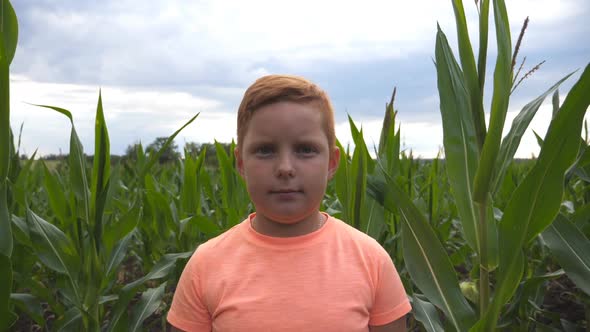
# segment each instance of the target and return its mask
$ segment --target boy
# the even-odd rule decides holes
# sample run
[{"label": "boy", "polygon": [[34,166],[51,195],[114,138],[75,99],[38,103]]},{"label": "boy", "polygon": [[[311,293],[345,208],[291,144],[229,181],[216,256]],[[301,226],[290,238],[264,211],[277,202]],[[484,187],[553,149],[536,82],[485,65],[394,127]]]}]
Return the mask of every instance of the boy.
[{"label": "boy", "polygon": [[332,107],[326,93],[314,84],[300,77],[279,75],[261,77],[246,91],[238,111],[238,140],[235,156],[239,172],[244,179],[256,212],[230,230],[198,247],[183,271],[167,318],[175,331],[399,331],[405,331],[405,316],[411,309],[402,284],[389,255],[374,239],[319,210],[328,182],[337,170],[341,151],[335,145],[334,117]]}]

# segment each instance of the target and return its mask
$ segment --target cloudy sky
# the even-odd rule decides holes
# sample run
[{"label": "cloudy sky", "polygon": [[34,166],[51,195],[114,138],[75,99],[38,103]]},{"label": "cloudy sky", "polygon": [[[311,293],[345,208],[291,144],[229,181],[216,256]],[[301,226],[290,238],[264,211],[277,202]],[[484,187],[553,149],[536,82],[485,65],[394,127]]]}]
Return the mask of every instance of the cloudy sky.
[{"label": "cloudy sky", "polygon": [[[337,136],[343,143],[350,140],[347,113],[362,127],[369,142],[378,140],[384,108],[393,88],[397,87],[396,107],[405,147],[421,157],[433,157],[442,145],[442,129],[433,59],[437,21],[454,46],[455,27],[451,2],[436,0],[409,1],[373,0],[361,1],[302,0],[295,2],[256,0],[241,1],[221,0],[170,0],[166,1],[114,0],[92,1],[68,0],[12,0],[19,19],[19,44],[11,69],[11,122],[15,131],[24,122],[21,151],[30,155],[37,149],[41,155],[68,151],[70,126],[67,118],[56,112],[32,106],[28,103],[58,106],[72,111],[77,130],[87,153],[93,154],[94,118],[100,88],[113,154],[122,154],[128,145],[138,141],[147,145],[156,137],[169,135],[199,111],[200,117],[179,135],[177,142],[181,148],[185,142],[228,142],[236,136],[235,114],[244,91],[257,78],[268,73],[287,73],[305,76],[323,87],[331,97],[336,110]],[[546,59],[545,64],[512,95],[507,125],[523,106],[572,70],[580,69],[560,90],[563,99],[590,59],[590,0],[506,0],[514,43],[526,16],[531,19],[520,53],[526,57],[525,70]],[[545,132],[551,115],[549,100],[539,111],[531,127],[542,136]],[[538,153],[532,130],[528,131],[516,156],[527,157]],[[476,36],[477,11],[473,1],[466,0],[465,5],[472,35]],[[495,38],[491,29],[490,51],[495,52]],[[488,84],[493,74],[492,61],[488,65]],[[485,108],[489,109],[491,90],[487,90]]]}]

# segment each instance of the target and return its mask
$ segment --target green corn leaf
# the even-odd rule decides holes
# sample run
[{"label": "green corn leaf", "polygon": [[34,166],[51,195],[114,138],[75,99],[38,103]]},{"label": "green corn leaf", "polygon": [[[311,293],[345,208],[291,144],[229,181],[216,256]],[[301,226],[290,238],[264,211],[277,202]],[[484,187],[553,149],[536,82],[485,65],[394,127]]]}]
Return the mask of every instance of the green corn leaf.
[{"label": "green corn leaf", "polygon": [[202,215],[198,215],[181,220],[180,225],[180,236],[184,233],[187,226],[192,225],[197,230],[208,236],[212,237],[218,235],[221,231],[218,225],[214,223],[211,219]]},{"label": "green corn leaf", "polygon": [[559,90],[555,90],[555,91],[552,97],[552,117],[556,117],[555,116],[559,110],[559,102],[560,104],[559,97]]},{"label": "green corn leaf", "polygon": [[391,136],[395,136],[395,119],[396,113],[393,105],[394,99],[396,92],[395,87],[394,89],[390,103],[387,102],[382,126],[377,154],[379,156],[381,156],[388,153],[392,146],[389,143],[391,139]]},{"label": "green corn leaf", "polygon": [[416,320],[422,323],[423,327],[429,332],[444,332],[444,329],[442,325],[437,311],[434,305],[427,301],[424,301],[419,298],[417,294],[410,297],[412,305],[413,312]]},{"label": "green corn leaf", "polygon": [[65,109],[53,106],[32,104],[33,105],[54,110],[66,116],[71,121],[70,150],[69,158],[70,174],[70,179],[73,190],[82,208],[82,216],[84,221],[88,223],[90,219],[90,201],[89,188],[86,169],[86,162],[83,150],[83,147],[76,132],[71,112]]},{"label": "green corn leaf", "polygon": [[553,255],[572,281],[583,291],[590,296],[590,240],[572,223],[563,215],[559,214],[553,222],[543,233],[543,237],[548,247],[550,248]]},{"label": "green corn leaf", "polygon": [[474,194],[473,195],[474,200],[481,203],[487,200],[494,168],[499,150],[500,146],[501,138],[509,102],[510,90],[512,82],[512,56],[510,30],[505,4],[503,0],[494,0],[494,15],[496,30],[496,36],[498,53],[494,75],[494,87],[492,99],[491,114],[489,128],[481,155],[475,178]]},{"label": "green corn leaf", "polygon": [[79,301],[80,297],[79,288],[77,282],[77,274],[79,270],[78,261],[78,255],[74,246],[70,239],[58,228],[44,220],[28,208],[26,220],[29,228],[29,232],[35,252],[41,262],[51,269],[59,273],[65,274],[69,280],[71,290],[75,297],[73,301]]},{"label": "green corn leaf", "polygon": [[567,170],[573,163],[578,153],[581,130],[585,113],[590,103],[590,72],[590,65],[588,65],[579,79],[570,91],[560,110],[550,124],[538,160],[526,177],[517,188],[507,205],[502,218],[499,229],[500,253],[500,265],[498,273],[498,284],[492,303],[484,320],[478,323],[477,329],[490,330],[494,328],[501,308],[510,298],[516,289],[522,275],[524,257],[522,248],[548,226],[558,213],[562,198],[563,192],[564,177]]},{"label": "green corn leaf", "polygon": [[444,248],[431,227],[425,219],[421,212],[403,192],[389,175],[385,174],[386,182],[369,176],[368,187],[368,193],[388,210],[393,212],[399,209],[402,218],[402,238],[404,259],[412,280],[431,302],[443,311],[446,317],[457,330],[464,331],[471,327],[475,321],[475,314],[461,292],[455,271]]},{"label": "green corn leaf", "polygon": [[68,205],[65,194],[65,191],[58,179],[59,174],[52,174],[46,165],[46,164],[43,160],[42,162],[44,173],[44,187],[47,192],[50,207],[52,211],[61,222],[65,222],[68,218],[67,215]]},{"label": "green corn leaf", "polygon": [[148,174],[145,179],[146,191],[146,197],[151,209],[153,224],[156,228],[157,236],[166,241],[171,231],[175,229],[178,226],[174,223],[173,210],[169,204],[167,196],[162,192],[161,192],[158,184],[154,177],[150,174]]},{"label": "green corn leaf", "polygon": [[479,22],[479,46],[478,65],[478,69],[479,83],[481,91],[482,97],[485,84],[487,55],[488,39],[489,13],[489,6],[490,0],[482,0],[481,2]]},{"label": "green corn leaf", "polygon": [[144,284],[147,281],[166,277],[175,267],[178,259],[188,259],[192,254],[192,252],[183,252],[185,253],[166,254],[157,262],[149,273],[143,277],[126,285],[122,288],[117,302],[113,310],[112,318],[106,331],[117,331],[126,330],[127,327],[125,323],[127,318],[126,314],[129,301],[131,301],[140,286]]},{"label": "green corn leaf", "polygon": [[100,90],[96,114],[95,129],[95,150],[93,162],[93,166],[91,186],[91,213],[93,225],[93,231],[94,242],[97,250],[99,253],[102,245],[103,227],[103,215],[105,206],[108,198],[110,180],[110,143],[102,105],[102,100]]},{"label": "green corn leaf", "polygon": [[11,310],[10,305],[10,296],[12,289],[12,281],[13,279],[11,259],[7,256],[0,252],[0,330],[8,330],[11,325],[13,324],[17,317]]},{"label": "green corn leaf", "polygon": [[[229,209],[230,206],[232,206],[235,199],[232,195],[234,191],[234,186],[233,171],[234,169],[229,157],[224,148],[219,142],[214,141],[217,159],[219,163],[221,184],[221,197],[222,207],[225,209]],[[236,223],[238,222],[234,221]]]},{"label": "green corn leaf", "polygon": [[25,245],[27,247],[31,248],[32,246],[29,235],[28,227],[25,220],[17,216],[12,215],[12,224],[17,227],[13,229],[13,233],[14,237],[18,243]]},{"label": "green corn leaf", "polygon": [[37,150],[35,150],[32,156],[21,166],[16,179],[10,180],[8,181],[14,181],[10,188],[12,192],[12,199],[16,201],[19,205],[23,206],[23,207],[27,205],[26,200],[26,196],[36,188],[31,188],[31,180],[36,174],[31,172],[32,167],[36,157]]},{"label": "green corn leaf", "polygon": [[148,289],[147,291],[143,292],[139,301],[135,306],[130,323],[129,327],[129,331],[142,331],[142,325],[143,321],[151,315],[159,306],[163,297],[166,284],[164,281],[159,287],[155,288]]},{"label": "green corn leaf", "polygon": [[444,144],[448,178],[461,221],[465,238],[473,250],[479,253],[480,247],[477,222],[477,211],[472,201],[473,193],[473,181],[477,167],[478,150],[476,135],[471,117],[468,93],[464,83],[463,75],[454,57],[444,34],[439,26],[436,43],[436,62],[441,115],[443,122]]},{"label": "green corn leaf", "polygon": [[[18,25],[17,18],[11,3],[7,0],[0,0],[0,93],[0,254],[10,257],[12,253],[13,246],[10,217],[7,204],[7,177],[9,173],[9,169],[11,157],[11,141],[10,114],[9,67],[15,53],[18,39]],[[7,301],[8,297],[1,297],[0,301]]]},{"label": "green corn leaf", "polygon": [[7,187],[7,181],[0,180],[0,253],[8,257],[11,257],[13,249],[13,240],[11,226],[11,216],[9,212],[8,206]]},{"label": "green corn leaf", "polygon": [[73,307],[66,312],[63,317],[56,321],[56,323],[53,329],[56,331],[65,332],[70,332],[81,331],[83,330],[82,323],[82,315],[79,309],[75,307]]},{"label": "green corn leaf", "polygon": [[523,108],[512,123],[511,129],[502,142],[492,182],[492,193],[496,193],[503,180],[506,170],[512,161],[515,154],[519,146],[521,139],[540,106],[541,106],[547,96],[558,89],[561,84],[573,74],[572,72],[560,80],[544,93],[523,107]]},{"label": "green corn leaf", "polygon": [[198,188],[198,176],[199,172],[198,167],[198,159],[193,158],[190,154],[185,151],[185,158],[183,168],[183,175],[181,197],[181,205],[183,216],[190,215],[194,215],[198,213],[200,209],[198,206],[200,202],[200,198]]},{"label": "green corn leaf", "polygon": [[123,236],[116,244],[111,252],[104,272],[106,277],[103,279],[106,281],[110,281],[111,277],[114,275],[122,261],[123,261],[127,254],[127,249],[131,240],[134,236],[134,232],[130,232],[126,235],[120,234]]},{"label": "green corn leaf", "polygon": [[[467,111],[471,113],[473,121],[471,126],[468,130],[475,132],[477,147],[478,151],[483,146],[486,134],[484,114],[482,100],[483,90],[480,86],[475,60],[471,44],[464,10],[462,0],[452,0],[456,21],[458,40],[460,58],[463,72],[463,78],[468,97],[466,101],[470,106]],[[487,34],[486,36],[486,44],[487,42]]]},{"label": "green corn leaf", "polygon": [[357,149],[361,149],[361,152],[365,154],[364,159],[367,163],[367,169],[369,173],[373,173],[375,167],[375,163],[370,155],[367,147],[363,137],[362,129],[359,131],[354,123],[354,122],[350,116],[348,116],[350,128],[351,128],[351,135],[353,139],[355,146],[355,152]]},{"label": "green corn leaf", "polygon": [[190,257],[193,252],[189,251],[191,252],[175,253],[166,254],[157,262],[149,273],[143,277],[125,286],[124,289],[130,289],[147,281],[166,277],[170,271],[174,268],[177,260],[180,259],[186,259]]},{"label": "green corn leaf", "polygon": [[21,311],[25,313],[39,325],[42,327],[46,324],[45,320],[43,316],[43,312],[42,305],[40,300],[34,296],[30,294],[18,293],[11,293],[10,297],[18,308]]},{"label": "green corn leaf", "polygon": [[118,219],[111,222],[107,228],[106,226],[104,237],[104,246],[106,251],[110,252],[116,243],[123,237],[130,233],[139,223],[143,217],[143,208],[138,205],[140,204],[136,203]]},{"label": "green corn leaf", "polygon": [[[155,153],[150,153],[149,159],[145,165],[142,169],[140,174],[140,178],[144,178],[146,174],[150,171],[154,164],[158,161],[160,157],[172,143],[178,134],[198,117],[200,113],[199,113],[194,116],[181,127],[170,136],[168,138],[165,143],[160,150]],[[143,154],[143,149],[138,149],[138,161],[140,156],[139,154]]]},{"label": "green corn leaf", "polygon": [[0,12],[2,26],[0,28],[0,40],[2,44],[0,47],[2,50],[0,54],[0,58],[6,59],[1,61],[6,61],[7,65],[10,65],[15,55],[18,41],[18,20],[13,7],[9,0],[0,0]]},{"label": "green corn leaf", "polygon": [[359,144],[362,140],[362,129],[355,144],[355,150],[353,154],[351,168],[351,173],[353,176],[354,183],[352,187],[352,203],[349,207],[349,215],[353,217],[349,222],[356,228],[360,230],[365,229],[365,225],[367,221],[364,217],[362,211],[365,202],[367,170],[366,147],[363,142]]},{"label": "green corn leaf", "polygon": [[348,154],[339,141],[335,142],[341,151],[340,156],[339,166],[333,180],[336,195],[342,207],[342,220],[352,220],[352,215],[349,214],[349,207],[352,206],[352,179]]}]

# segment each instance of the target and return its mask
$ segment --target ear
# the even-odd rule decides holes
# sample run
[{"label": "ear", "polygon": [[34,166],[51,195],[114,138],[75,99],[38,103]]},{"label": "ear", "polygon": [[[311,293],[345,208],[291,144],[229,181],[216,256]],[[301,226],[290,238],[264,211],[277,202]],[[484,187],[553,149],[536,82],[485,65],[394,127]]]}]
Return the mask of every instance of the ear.
[{"label": "ear", "polygon": [[243,160],[240,151],[240,147],[238,147],[234,150],[234,154],[236,161],[236,167],[238,171],[238,172],[244,179]]},{"label": "ear", "polygon": [[331,180],[337,171],[340,161],[340,151],[338,147],[334,147],[334,149],[331,154],[329,161],[328,175],[328,179]]}]

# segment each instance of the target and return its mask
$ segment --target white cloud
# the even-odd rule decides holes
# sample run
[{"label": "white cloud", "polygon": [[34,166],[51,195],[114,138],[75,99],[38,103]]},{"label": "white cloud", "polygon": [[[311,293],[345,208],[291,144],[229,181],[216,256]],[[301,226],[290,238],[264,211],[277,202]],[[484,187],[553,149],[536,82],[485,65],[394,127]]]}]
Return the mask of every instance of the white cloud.
[{"label": "white cloud", "polygon": [[[312,73],[332,84],[324,87],[336,98],[332,101],[364,126],[367,137],[376,142],[381,126],[381,110],[387,96],[382,101],[376,85],[398,86],[399,118],[403,140],[416,156],[433,157],[442,143],[442,130],[435,84],[435,73],[424,69],[430,67],[437,21],[453,45],[455,30],[452,6],[449,2],[436,0],[408,1],[373,0],[367,1],[324,1],[304,0],[294,3],[264,0],[240,1],[195,1],[173,0],[162,2],[127,0],[108,0],[99,2],[77,2],[73,5],[44,2],[44,7],[33,1],[15,3],[21,24],[19,48],[12,66],[12,124],[15,129],[24,120],[23,146],[29,154],[38,146],[42,154],[64,152],[68,149],[69,124],[66,118],[54,112],[24,104],[20,101],[61,106],[73,112],[79,134],[88,152],[92,151],[93,130],[98,88],[102,85],[105,113],[110,131],[113,153],[122,153],[126,145],[138,140],[148,145],[156,136],[168,136],[197,112],[201,112],[199,119],[179,136],[179,146],[184,141],[229,141],[235,137],[235,111],[245,88],[256,78],[272,72]],[[570,31],[582,32],[580,22],[589,7],[584,0],[516,0],[507,2],[514,42],[524,18],[530,14],[531,22],[521,54],[552,51],[550,61],[514,94],[537,95],[543,90],[529,92],[528,87],[540,85],[544,89],[564,75],[562,68],[574,69],[585,64],[584,54],[564,64],[560,62],[570,47],[554,48],[556,41],[574,46],[584,44],[577,40],[567,42]],[[464,1],[472,37],[475,41],[477,14],[473,2]],[[535,151],[536,143],[529,130],[517,155],[528,156]],[[532,126],[545,133],[547,121],[542,109]],[[348,134],[348,123],[338,124],[337,131],[342,141]],[[491,86],[493,78],[493,59],[489,56],[487,83]],[[536,54],[529,57],[527,68],[535,64],[540,56]],[[490,51],[495,50],[494,31],[490,29]],[[487,100],[492,95],[486,90]]]},{"label": "white cloud", "polygon": [[[115,154],[122,154],[126,146],[140,140],[147,146],[156,137],[170,135],[197,113],[202,112],[195,122],[178,136],[178,141],[181,145],[185,141],[211,142],[215,138],[220,141],[230,141],[235,131],[234,116],[229,109],[234,105],[225,105],[223,102],[205,97],[199,98],[183,92],[168,92],[131,88],[106,86],[102,88],[102,98],[105,120],[110,131],[111,151]],[[40,155],[62,152],[67,153],[69,146],[70,124],[66,117],[54,111],[30,105],[26,103],[42,104],[64,108],[72,113],[77,132],[87,153],[92,155],[94,148],[94,123],[98,97],[98,88],[82,85],[34,82],[22,76],[11,76],[11,121],[14,131],[21,123],[25,123],[22,141],[22,152],[30,154],[38,148]]]}]

